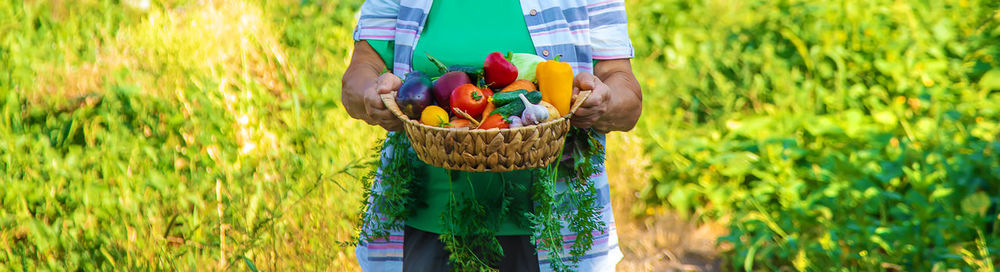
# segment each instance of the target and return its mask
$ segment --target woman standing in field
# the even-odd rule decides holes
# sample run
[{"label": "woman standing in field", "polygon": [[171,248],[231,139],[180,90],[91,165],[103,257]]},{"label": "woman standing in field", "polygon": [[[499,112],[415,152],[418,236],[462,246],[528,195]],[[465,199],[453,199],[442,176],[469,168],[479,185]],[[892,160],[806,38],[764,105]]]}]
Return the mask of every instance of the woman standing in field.
[{"label": "woman standing in field", "polygon": [[[342,103],[352,117],[380,126],[393,133],[402,129],[402,123],[383,104],[378,95],[397,90],[401,85],[400,77],[411,71],[420,71],[432,76],[440,75],[439,69],[422,56],[428,53],[448,64],[481,66],[486,55],[493,51],[536,54],[550,60],[561,54],[561,61],[570,63],[574,72],[574,90],[594,90],[571,119],[573,127],[594,129],[597,140],[604,144],[604,132],[632,130],[641,112],[641,89],[632,71],[629,59],[633,57],[633,49],[628,36],[625,8],[622,0],[493,1],[368,0],[363,4],[354,34],[355,44],[351,63],[343,77]],[[421,203],[406,220],[403,231],[390,230],[389,240],[363,241],[356,250],[358,260],[365,271],[440,271],[449,269],[448,253],[438,239],[442,227],[440,214],[447,204],[448,184],[446,171],[415,160],[414,166],[421,170],[415,179],[423,181],[422,194],[416,196]],[[611,271],[621,258],[610,201],[609,185],[602,164],[594,180],[598,193],[598,205],[605,228],[594,237],[594,244],[577,265],[577,269],[585,271]],[[496,233],[503,248],[503,258],[497,267],[502,271],[530,271],[549,270],[548,262],[531,242],[531,228],[518,223],[518,218],[508,218],[500,225]],[[459,172],[457,179],[476,179],[476,186],[455,186],[455,191],[486,201],[500,197],[496,193],[500,178],[525,185],[531,182],[530,171],[513,171],[504,173],[475,173]],[[513,205],[531,206],[530,196],[524,195],[513,200]],[[564,243],[571,244],[576,233],[563,229]]]}]

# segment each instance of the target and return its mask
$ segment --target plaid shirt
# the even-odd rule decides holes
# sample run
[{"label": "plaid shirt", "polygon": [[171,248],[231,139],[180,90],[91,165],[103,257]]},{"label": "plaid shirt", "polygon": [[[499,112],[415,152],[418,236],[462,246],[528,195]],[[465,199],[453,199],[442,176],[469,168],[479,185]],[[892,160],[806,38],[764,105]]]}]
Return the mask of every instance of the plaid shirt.
[{"label": "plaid shirt", "polygon": [[[537,1],[521,0],[521,8],[537,55],[550,59],[562,54],[561,61],[570,63],[575,73],[593,71],[593,60],[633,58],[634,52],[628,35],[626,14],[623,0],[571,0]],[[393,73],[400,77],[411,71],[412,53],[432,4],[432,0],[367,0],[361,7],[358,23],[353,36],[354,40],[390,40],[395,42]],[[610,189],[604,167],[601,165],[599,173],[592,177],[597,188],[601,216],[606,227],[601,233],[594,233],[594,244],[577,265],[579,271],[612,271],[622,256],[618,243],[610,199]],[[357,246],[356,253],[359,263],[364,271],[402,271],[403,233],[401,229],[393,229],[387,240],[367,241]],[[541,271],[550,271],[547,251],[539,250],[538,254]],[[577,234],[564,228],[562,232],[565,249],[569,249]],[[373,185],[373,190],[382,190],[380,181],[377,177]],[[393,150],[387,147],[383,152],[383,158]],[[372,207],[367,213],[377,212],[378,207]],[[565,190],[565,184],[560,182],[558,189]],[[604,144],[604,135],[599,134],[598,139]],[[569,256],[565,250],[561,256]]]}]

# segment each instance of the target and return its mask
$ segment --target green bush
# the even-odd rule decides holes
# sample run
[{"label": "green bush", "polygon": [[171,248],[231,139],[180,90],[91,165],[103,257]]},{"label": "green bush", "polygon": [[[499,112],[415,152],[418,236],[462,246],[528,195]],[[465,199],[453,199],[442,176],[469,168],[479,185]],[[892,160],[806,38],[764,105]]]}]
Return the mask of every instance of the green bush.
[{"label": "green bush", "polygon": [[728,1],[638,1],[631,3],[632,35],[639,57],[635,60],[646,95],[639,133],[648,139],[646,153],[651,157],[653,180],[642,193],[651,205],[666,204],[684,213],[727,221],[731,232],[719,241],[732,248],[729,260],[733,269],[760,270],[906,270],[924,271],[945,268],[993,270],[1000,255],[1000,141],[1000,62],[1000,16],[997,1]]}]

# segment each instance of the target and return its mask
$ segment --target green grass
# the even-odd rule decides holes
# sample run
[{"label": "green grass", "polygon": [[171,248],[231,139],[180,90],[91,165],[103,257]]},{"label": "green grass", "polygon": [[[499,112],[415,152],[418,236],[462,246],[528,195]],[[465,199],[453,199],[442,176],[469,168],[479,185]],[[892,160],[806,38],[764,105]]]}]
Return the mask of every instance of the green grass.
[{"label": "green grass", "polygon": [[201,4],[195,0],[155,3],[148,11],[110,1],[56,3],[7,1],[0,5],[3,77],[0,81],[4,115],[0,131],[0,234],[0,271],[17,268],[81,269],[113,268],[131,270],[140,268],[185,269],[225,268],[250,262],[265,270],[354,265],[352,250],[337,243],[350,240],[361,191],[352,175],[362,174],[378,130],[348,118],[338,104],[339,80],[350,52],[353,11],[359,3],[329,3],[300,5],[297,1]]},{"label": "green grass", "polygon": [[[361,1],[157,1],[145,8],[140,1],[0,1],[0,270],[177,270],[246,269],[250,263],[263,270],[356,269],[352,249],[338,243],[351,240],[361,191],[357,178],[370,166],[371,147],[382,131],[350,118],[339,104],[339,81],[350,55],[354,14]],[[633,62],[645,93],[643,118],[631,136],[613,135],[608,164],[614,182],[648,183],[633,211],[668,209],[702,220],[720,220],[729,225],[730,234],[722,239],[728,266],[735,270],[822,270],[839,266],[849,270],[994,270],[1000,246],[998,226],[1000,103],[1000,22],[997,1],[745,1],[637,0],[628,2],[632,36],[638,56]],[[638,169],[635,162],[648,162],[650,169]]]}]

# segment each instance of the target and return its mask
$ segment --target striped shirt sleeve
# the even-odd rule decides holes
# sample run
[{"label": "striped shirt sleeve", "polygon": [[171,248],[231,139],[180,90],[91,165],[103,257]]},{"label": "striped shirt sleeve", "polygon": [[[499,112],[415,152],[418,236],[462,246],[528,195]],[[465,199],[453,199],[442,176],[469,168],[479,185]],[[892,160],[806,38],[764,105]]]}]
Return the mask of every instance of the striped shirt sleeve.
[{"label": "striped shirt sleeve", "polygon": [[593,59],[625,59],[634,57],[634,50],[628,32],[627,18],[624,1],[622,0],[589,0],[586,8],[589,15],[591,39],[591,43],[593,50]]},{"label": "striped shirt sleeve", "polygon": [[393,40],[395,36],[395,29],[397,16],[400,6],[399,0],[366,0],[361,7],[358,16],[357,24],[354,30],[353,37],[354,41],[365,40]]}]

